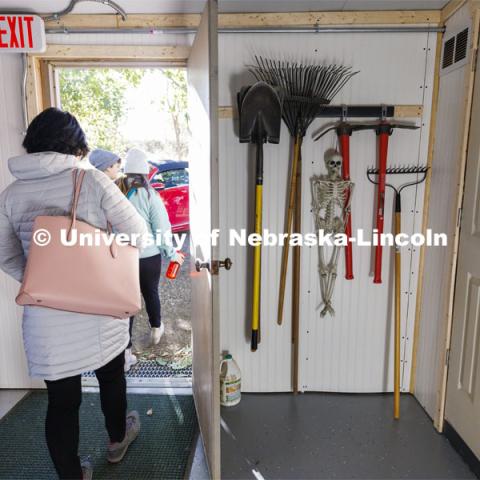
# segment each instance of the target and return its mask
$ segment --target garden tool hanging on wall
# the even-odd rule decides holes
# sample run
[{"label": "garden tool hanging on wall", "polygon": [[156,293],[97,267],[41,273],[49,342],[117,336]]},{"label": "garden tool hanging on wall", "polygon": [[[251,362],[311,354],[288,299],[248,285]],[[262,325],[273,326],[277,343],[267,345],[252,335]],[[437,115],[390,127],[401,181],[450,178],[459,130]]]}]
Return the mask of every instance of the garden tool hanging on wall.
[{"label": "garden tool hanging on wall", "polygon": [[[348,123],[343,116],[342,121],[333,126],[326,129],[322,130],[314,136],[314,141],[317,141],[329,132],[335,130],[337,134],[342,158],[342,177],[344,181],[350,181],[350,138],[355,131],[364,130],[370,128],[367,124]],[[345,233],[347,237],[347,243],[345,247],[345,277],[348,281],[354,278],[353,269],[353,261],[352,244],[350,240],[352,236],[352,221],[350,209],[351,200],[349,194],[345,199],[345,207],[347,211],[347,216],[345,222]]]},{"label": "garden tool hanging on wall", "polygon": [[[288,206],[287,206],[285,230],[287,235],[282,254],[277,323],[282,324],[289,250],[289,239],[292,232],[292,223],[295,215],[295,229],[297,233],[301,233],[301,152],[302,142],[308,128],[317,115],[322,106],[330,103],[335,96],[356,73],[349,67],[338,65],[303,65],[298,63],[255,57],[256,65],[252,65],[249,69],[256,79],[264,81],[275,87],[279,87],[285,96],[282,117],[294,141],[293,158],[291,163],[289,189],[287,195]],[[298,392],[298,350],[300,279],[300,247],[294,247],[293,267],[292,298],[293,391]]]},{"label": "garden tool hanging on wall", "polygon": [[[387,167],[387,162],[389,138],[395,129],[409,129],[414,130],[419,128],[418,126],[406,123],[393,123],[383,120],[374,127],[378,140],[378,153],[379,157],[378,162],[377,201],[376,208],[376,232],[379,239],[383,233],[384,225],[385,191]],[[375,247],[374,283],[382,283],[381,277],[382,265],[382,248],[380,240]]]},{"label": "garden tool hanging on wall", "polygon": [[[417,185],[423,182],[427,176],[428,167],[424,166],[409,166],[407,167],[400,167],[386,168],[383,181],[385,186],[392,188],[395,193],[395,207],[394,236],[401,234],[401,193],[406,187]],[[401,253],[400,246],[395,243],[395,312],[394,345],[394,418],[399,420],[400,414],[400,351],[401,347],[400,343],[401,337]],[[386,183],[385,175],[416,175],[417,179],[396,187],[392,184]],[[367,178],[378,187],[380,179],[381,173],[379,168],[369,168],[367,171]]]},{"label": "garden tool hanging on wall", "polygon": [[[379,171],[377,194],[376,213],[376,232],[379,237],[383,234],[384,220],[385,184],[385,173],[387,166],[388,147],[389,139],[395,129],[418,129],[419,127],[413,124],[407,123],[392,122],[388,121],[384,118],[379,122],[350,123],[343,121],[334,126],[322,131],[314,137],[315,142],[331,130],[336,130],[339,140],[343,157],[343,171],[344,179],[350,179],[349,171],[350,149],[350,137],[354,131],[369,130],[375,130],[378,139]],[[374,283],[381,283],[382,247],[378,241],[375,250]],[[346,248],[346,278],[353,278],[351,243],[348,242]],[[347,219],[346,235],[350,238],[351,230],[351,218]]]},{"label": "garden tool hanging on wall", "polygon": [[[325,163],[327,170],[327,175],[311,176],[312,206],[312,212],[314,216],[316,231],[322,230],[326,234],[336,235],[346,233],[346,223],[349,216],[354,184],[350,181],[342,179],[342,155],[333,149],[325,153]],[[320,277],[320,288],[323,308],[320,314],[322,318],[328,313],[333,316],[335,312],[332,305],[332,298],[337,272],[339,246],[333,245],[328,260],[326,254],[327,246],[319,245],[318,250],[319,258],[318,265]]]},{"label": "garden tool hanging on wall", "polygon": [[[250,87],[245,87],[238,93],[239,125],[239,135],[241,143],[252,143],[256,145],[256,167],[255,204],[255,233],[262,235],[263,147],[266,142],[278,144],[280,137],[282,106],[281,94],[267,83],[260,81]],[[251,350],[256,352],[259,340],[260,320],[261,265],[261,245],[255,245],[254,250],[253,275],[252,291],[251,344]]]}]

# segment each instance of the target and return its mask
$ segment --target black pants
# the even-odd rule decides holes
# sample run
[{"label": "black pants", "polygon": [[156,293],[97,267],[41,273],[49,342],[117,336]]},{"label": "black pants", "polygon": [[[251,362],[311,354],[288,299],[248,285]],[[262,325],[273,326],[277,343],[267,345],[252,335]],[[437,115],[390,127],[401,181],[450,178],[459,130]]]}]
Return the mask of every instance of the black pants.
[{"label": "black pants", "polygon": [[[159,254],[154,256],[140,259],[140,265],[139,269],[140,275],[140,287],[142,295],[144,299],[150,325],[157,328],[161,326],[161,308],[159,294],[159,286],[161,270],[161,255]],[[132,344],[131,340],[134,317],[130,317],[130,342],[128,346],[129,349]]]},{"label": "black pants", "polygon": [[[54,381],[45,381],[48,392],[48,406],[46,420],[46,438],[50,455],[60,479],[82,479],[82,471],[78,454],[79,436],[79,410],[81,402],[81,376],[78,375]],[[105,365],[95,371],[99,383],[101,406],[105,419],[105,425],[111,442],[120,442],[125,438],[127,404],[126,395],[126,383],[124,373],[124,351]]]}]

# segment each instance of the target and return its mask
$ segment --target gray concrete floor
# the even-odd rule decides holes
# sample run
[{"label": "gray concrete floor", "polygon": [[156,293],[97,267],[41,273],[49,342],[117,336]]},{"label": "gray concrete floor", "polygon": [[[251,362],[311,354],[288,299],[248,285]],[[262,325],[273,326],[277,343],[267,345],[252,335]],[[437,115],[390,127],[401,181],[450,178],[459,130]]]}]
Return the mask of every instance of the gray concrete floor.
[{"label": "gray concrete floor", "polygon": [[431,421],[412,395],[403,395],[401,401],[401,418],[398,422],[392,419],[392,395],[303,394],[295,396],[288,394],[244,394],[239,405],[222,409],[222,479],[447,479],[469,479],[476,478],[446,439],[435,431]]}]

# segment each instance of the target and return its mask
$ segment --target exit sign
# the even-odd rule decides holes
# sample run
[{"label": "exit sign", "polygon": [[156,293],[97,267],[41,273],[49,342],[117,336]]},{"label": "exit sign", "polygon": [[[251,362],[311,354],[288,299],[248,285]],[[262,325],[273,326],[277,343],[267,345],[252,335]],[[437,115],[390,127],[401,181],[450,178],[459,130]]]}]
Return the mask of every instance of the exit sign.
[{"label": "exit sign", "polygon": [[43,20],[39,16],[33,15],[19,15],[0,13],[0,53],[5,52],[17,53],[20,52],[44,52],[46,48],[45,28]]}]

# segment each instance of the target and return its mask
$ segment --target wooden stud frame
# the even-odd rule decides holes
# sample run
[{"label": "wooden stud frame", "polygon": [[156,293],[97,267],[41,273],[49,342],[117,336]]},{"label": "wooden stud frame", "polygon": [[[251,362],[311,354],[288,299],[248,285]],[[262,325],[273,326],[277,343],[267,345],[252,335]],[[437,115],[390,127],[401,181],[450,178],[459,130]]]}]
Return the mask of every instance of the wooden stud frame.
[{"label": "wooden stud frame", "polygon": [[[356,25],[438,25],[441,21],[441,12],[437,10],[419,11],[412,10],[408,11],[382,11],[306,12],[264,13],[229,13],[219,14],[219,28],[224,28],[287,27],[341,26]],[[57,20],[46,22],[46,29],[72,29],[78,28],[87,29],[95,29],[106,28],[110,29],[131,28],[197,28],[201,15],[193,14],[136,15],[131,13],[124,22],[120,16],[115,14],[91,15],[69,14]]]},{"label": "wooden stud frame", "polygon": [[[423,105],[395,105],[394,118],[420,118],[423,113]],[[219,106],[219,119],[238,118],[238,113],[236,107],[230,106]]]},{"label": "wooden stud frame", "polygon": [[146,64],[150,63],[181,67],[186,65],[190,50],[190,46],[132,46],[110,45],[106,46],[98,45],[49,45],[44,53],[27,55],[27,86],[26,90],[27,100],[27,116],[29,122],[44,109],[54,105],[53,92],[51,84],[51,70],[56,63],[61,63],[71,65],[104,63],[113,64]]},{"label": "wooden stud frame", "polygon": [[[443,34],[439,33],[437,35],[434,80],[432,100],[432,106],[430,123],[429,146],[427,161],[428,172],[425,183],[423,212],[422,225],[422,232],[425,236],[428,223],[428,216],[430,201],[431,170],[434,150],[436,123],[439,93],[440,73],[442,50]],[[419,266],[419,271],[416,301],[415,320],[412,360],[412,365],[410,385],[410,392],[414,393],[415,389],[416,373],[418,342],[423,294],[423,281],[425,258],[425,246],[422,246],[420,251]]]}]

